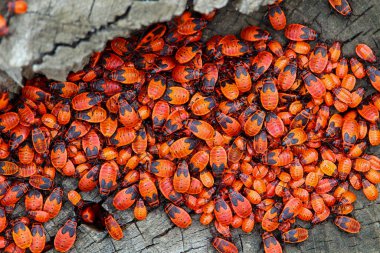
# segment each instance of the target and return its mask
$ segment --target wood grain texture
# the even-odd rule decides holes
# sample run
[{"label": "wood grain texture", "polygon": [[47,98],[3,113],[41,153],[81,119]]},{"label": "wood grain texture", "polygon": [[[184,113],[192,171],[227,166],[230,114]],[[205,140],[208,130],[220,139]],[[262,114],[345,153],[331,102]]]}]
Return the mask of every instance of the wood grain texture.
[{"label": "wood grain texture", "polygon": [[[106,232],[97,231],[85,225],[80,225],[78,229],[78,237],[72,252],[104,253],[113,252],[175,253],[184,252],[215,252],[211,245],[212,234],[209,227],[201,226],[198,221],[199,216],[193,215],[194,220],[192,226],[185,230],[175,227],[164,213],[163,208],[159,208],[150,211],[146,220],[137,222],[133,220],[132,211],[115,212],[115,216],[124,228],[125,237],[120,241],[114,241],[110,239]],[[354,54],[354,47],[357,43],[364,42],[371,46],[379,57],[380,51],[380,21],[378,17],[380,10],[379,0],[357,1],[351,1],[355,16],[344,18],[331,11],[327,0],[287,0],[284,5],[289,23],[303,23],[307,24],[322,34],[319,40],[326,41],[340,40],[344,42],[343,53],[349,56]],[[88,18],[94,22],[102,16],[104,21],[97,23],[89,23],[88,32],[80,33],[65,27],[76,27],[86,21],[75,19],[67,23],[60,22],[62,16],[56,16],[57,10],[46,15],[43,9],[36,8],[32,13],[25,15],[35,15],[34,24],[38,28],[41,22],[51,22],[44,29],[43,34],[53,27],[55,29],[60,26],[73,32],[74,44],[64,36],[57,36],[54,43],[48,43],[44,49],[26,51],[31,54],[36,53],[40,62],[36,66],[51,63],[57,63],[60,56],[75,54],[76,50],[89,46],[94,40],[105,41],[99,38],[109,38],[120,33],[114,33],[115,29],[125,29],[125,34],[131,29],[135,29],[150,22],[141,22],[137,26],[132,20],[139,19],[138,10],[136,6],[127,12],[128,6],[128,1],[123,1],[124,6],[117,15],[111,15],[106,19],[102,9],[97,9],[97,0],[90,0],[86,6],[88,10]],[[380,236],[380,201],[371,202],[367,201],[361,192],[356,192],[358,197],[353,214],[362,224],[362,231],[356,235],[351,235],[338,230],[330,220],[320,225],[312,227],[306,223],[300,226],[310,227],[310,237],[306,242],[296,245],[284,245],[284,252],[331,252],[340,253],[363,252],[379,252]],[[240,1],[234,1],[221,10],[211,25],[205,32],[205,36],[209,37],[214,34],[239,34],[241,28],[250,24],[263,26],[268,28],[268,23],[264,16],[266,9],[247,15],[242,14],[236,11]],[[238,230],[233,230],[233,241],[238,247],[240,252],[264,252],[257,224],[254,233],[246,234]],[[44,225],[49,236],[54,236],[56,232],[69,216],[74,215],[73,208],[66,202],[61,213],[53,220]],[[62,183],[66,193],[70,190],[76,188],[76,179],[67,179]],[[82,196],[87,200],[97,201],[101,199],[95,191]],[[283,36],[281,31],[273,36],[283,42]],[[84,54],[79,54],[74,61],[80,66],[81,58]],[[369,150],[378,156],[380,153],[378,147]],[[105,202],[105,207],[114,212],[109,204],[111,199]],[[369,85],[365,80],[359,84],[369,89]],[[162,13],[160,21],[166,19],[168,13]],[[51,0],[46,8],[57,9],[50,5],[55,1]],[[115,7],[120,2],[113,1]],[[0,50],[0,58],[5,55]],[[73,64],[69,64],[65,67],[70,68]],[[103,24],[109,24],[105,29]],[[141,5],[134,3],[129,3],[133,5]],[[172,13],[178,13],[173,9]],[[119,15],[124,18],[118,19]]]}]

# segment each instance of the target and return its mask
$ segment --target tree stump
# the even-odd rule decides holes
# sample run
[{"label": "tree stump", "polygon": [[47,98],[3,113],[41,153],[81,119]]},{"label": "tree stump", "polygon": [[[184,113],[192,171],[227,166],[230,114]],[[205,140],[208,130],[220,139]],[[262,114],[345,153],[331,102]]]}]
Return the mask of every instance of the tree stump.
[{"label": "tree stump", "polygon": [[[30,8],[27,14],[11,19],[11,35],[0,42],[0,82],[5,87],[16,93],[18,87],[11,83],[11,79],[20,86],[23,75],[28,76],[34,73],[41,73],[58,80],[64,80],[68,71],[80,69],[90,53],[102,49],[106,41],[116,36],[127,36],[132,31],[155,22],[170,20],[172,16],[181,14],[186,7],[186,0],[137,1],[117,0],[102,1],[96,0],[74,0],[58,1],[28,0]],[[209,227],[202,226],[198,221],[199,215],[193,215],[193,225],[185,230],[175,227],[164,212],[162,207],[150,211],[146,220],[135,222],[132,211],[115,212],[115,218],[124,226],[124,238],[120,241],[114,241],[103,231],[97,231],[85,225],[79,225],[77,240],[74,247],[70,252],[89,252],[93,253],[116,252],[142,252],[146,253],[161,252],[171,253],[188,252],[215,252],[211,245],[212,235]],[[304,23],[321,33],[319,41],[329,41],[338,40],[344,43],[343,51],[346,56],[354,55],[354,48],[357,43],[365,42],[374,49],[375,53],[379,56],[380,30],[380,22],[378,15],[380,8],[379,0],[351,1],[354,15],[346,19],[332,11],[327,1],[313,0],[287,0],[283,5],[287,15],[288,23]],[[284,245],[284,252],[333,252],[337,253],[358,252],[379,252],[380,236],[380,201],[368,202],[361,192],[355,192],[358,197],[353,214],[363,225],[360,234],[353,235],[342,232],[330,220],[313,227],[308,224],[298,224],[309,229],[309,240],[296,245]],[[238,13],[237,9],[245,13],[250,12],[266,1],[244,0],[232,1],[222,0],[208,1],[194,0],[194,9],[207,12],[215,7],[222,8],[213,22],[204,32],[205,38],[217,34],[238,34],[242,28],[248,25],[259,25],[271,31],[267,20],[263,16],[267,9],[249,14]],[[261,228],[257,225],[253,232],[249,234],[233,229],[233,241],[241,252],[264,252],[259,232]],[[56,218],[44,225],[48,235],[53,236],[69,216],[73,215],[73,207],[65,201],[61,212]],[[67,179],[62,183],[66,193],[76,187],[76,179]],[[83,195],[85,200],[100,201],[97,190]],[[276,32],[274,38],[285,43],[282,32]],[[367,89],[373,89],[365,79],[358,83]],[[379,148],[371,148],[370,152],[379,156]],[[110,206],[111,198],[104,203],[105,207],[114,211]]]}]

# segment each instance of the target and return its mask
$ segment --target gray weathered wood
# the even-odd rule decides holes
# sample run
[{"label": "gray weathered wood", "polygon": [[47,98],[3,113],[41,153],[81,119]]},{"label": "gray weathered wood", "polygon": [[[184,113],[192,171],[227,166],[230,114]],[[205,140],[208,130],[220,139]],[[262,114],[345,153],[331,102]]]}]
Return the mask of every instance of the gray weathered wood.
[{"label": "gray weathered wood", "polygon": [[[20,49],[22,54],[32,55],[40,64],[33,65],[32,69],[41,70],[45,64],[62,64],[66,71],[74,65],[80,66],[83,56],[89,54],[82,51],[76,51],[92,46],[92,42],[102,43],[108,38],[121,33],[114,33],[118,29],[125,29],[125,35],[131,29],[135,29],[148,24],[152,21],[165,20],[175,13],[179,14],[178,9],[171,9],[167,12],[160,12],[158,6],[153,9],[160,15],[154,16],[148,21],[142,21],[136,24],[135,20],[141,18],[144,3],[127,1],[106,1],[110,5],[119,7],[119,13],[110,15],[105,9],[96,6],[101,1],[94,0],[81,5],[80,1],[72,1],[79,5],[75,8],[87,8],[89,20],[76,19],[71,13],[61,13],[59,9],[54,6],[54,1],[49,2],[45,5],[33,7],[29,15],[34,16],[32,24],[39,28],[41,20],[49,20],[49,25],[43,25],[43,29],[67,29],[72,32],[71,37],[59,36],[53,42],[46,42],[46,48],[32,48]],[[125,228],[125,238],[120,241],[112,241],[105,232],[96,231],[84,225],[78,227],[78,238],[74,248],[71,252],[89,252],[93,253],[116,252],[163,252],[167,253],[188,252],[214,252],[210,243],[212,237],[209,227],[201,226],[197,220],[198,216],[194,215],[193,225],[189,229],[183,230],[173,226],[161,207],[150,211],[147,220],[138,222],[134,221],[131,211],[116,212],[115,215]],[[354,44],[364,42],[370,45],[379,57],[380,29],[380,21],[377,16],[380,11],[380,5],[378,0],[359,1],[351,1],[355,16],[344,18],[331,11],[327,0],[288,0],[284,5],[289,23],[301,22],[307,24],[322,33],[321,40],[339,40],[344,42],[344,54],[349,55],[354,55]],[[298,245],[285,245],[285,252],[334,252],[338,253],[357,252],[379,252],[380,236],[380,201],[370,202],[366,200],[361,192],[357,192],[358,197],[353,214],[362,224],[362,231],[357,235],[350,235],[339,230],[329,221],[310,228],[310,239]],[[234,10],[241,5],[236,1],[237,5],[231,4],[222,9],[210,27],[205,32],[206,36],[231,33],[238,34],[241,28],[249,24],[259,24],[268,28],[268,23],[263,17],[265,10],[248,15],[241,14]],[[262,246],[258,230],[258,224],[254,232],[249,234],[245,234],[238,230],[233,230],[233,240],[241,252],[262,252]],[[58,217],[46,224],[45,228],[50,236],[54,236],[58,229],[73,212],[73,209],[67,202]],[[87,21],[89,29],[85,32],[77,32],[74,27]],[[65,192],[76,187],[76,182],[72,179],[64,183]],[[99,200],[99,194],[95,191],[84,195],[87,200]],[[66,59],[72,63],[66,64],[58,61],[63,54],[72,57],[77,53],[76,59]],[[18,28],[13,34],[29,33],[25,30],[32,28],[29,26],[25,28]],[[20,22],[26,17],[21,16],[11,22]],[[281,31],[274,37],[283,41]],[[5,52],[1,51],[4,40],[0,45],[0,57],[4,56]],[[53,67],[50,75],[62,76],[64,72],[55,75]],[[379,156],[379,150],[374,148],[370,150]],[[61,23],[68,15],[72,20]],[[360,85],[368,87],[364,80]],[[132,6],[130,10],[126,13],[127,6]],[[44,30],[43,34],[48,33],[52,30]],[[36,0],[30,0],[31,7]],[[44,10],[50,10],[48,16]],[[0,60],[0,69],[4,66]],[[103,46],[92,48],[98,50]],[[78,42],[72,44],[73,40]]]}]

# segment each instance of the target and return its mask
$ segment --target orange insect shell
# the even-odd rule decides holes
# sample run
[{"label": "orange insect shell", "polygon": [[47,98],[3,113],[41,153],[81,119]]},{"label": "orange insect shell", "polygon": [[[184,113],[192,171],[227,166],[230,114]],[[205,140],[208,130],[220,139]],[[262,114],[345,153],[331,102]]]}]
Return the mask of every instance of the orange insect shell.
[{"label": "orange insect shell", "polygon": [[356,108],[362,101],[364,96],[365,90],[362,88],[358,88],[358,89],[352,92],[351,95],[352,99],[352,103],[350,104],[349,105],[350,108]]},{"label": "orange insect shell", "polygon": [[214,213],[216,220],[221,224],[227,226],[231,224],[233,215],[232,216],[232,211],[230,207],[225,200],[221,197],[217,197],[214,201],[215,204]]},{"label": "orange insect shell", "polygon": [[197,140],[192,138],[186,137],[184,137],[174,142],[170,147],[170,153],[176,158],[182,158],[187,156],[191,154],[195,148],[198,142]]},{"label": "orange insect shell", "polygon": [[332,177],[336,177],[338,174],[338,170],[336,164],[328,160],[323,160],[320,164],[319,166],[322,171],[324,174]]},{"label": "orange insect shell", "polygon": [[309,58],[309,67],[312,72],[318,74],[322,73],[325,69],[327,65],[328,61],[327,48],[326,44],[322,43],[318,43],[315,47]]},{"label": "orange insect shell", "polygon": [[30,176],[29,180],[29,184],[35,188],[43,190],[49,190],[52,188],[53,184],[53,180],[47,177],[41,175],[35,174],[31,176]]},{"label": "orange insect shell", "polygon": [[338,99],[344,103],[347,104],[351,104],[352,102],[352,97],[350,91],[342,87],[338,87],[338,88],[333,89],[333,92],[337,99]]},{"label": "orange insect shell", "polygon": [[350,5],[347,0],[329,0],[330,5],[334,8],[334,10],[338,12],[340,14],[344,16],[348,16],[352,14],[352,10]]},{"label": "orange insect shell", "polygon": [[199,220],[202,225],[206,226],[211,223],[214,219],[214,215],[211,213],[204,213],[200,216]]},{"label": "orange insect shell", "polygon": [[252,82],[251,77],[247,69],[244,65],[239,65],[235,67],[234,78],[234,80],[236,84],[237,89],[241,92],[249,92],[252,86]]},{"label": "orange insect shell", "polygon": [[294,228],[296,229],[292,229],[284,233],[282,233],[282,240],[287,243],[298,243],[307,240],[308,236],[308,230],[304,228]]},{"label": "orange insect shell", "polygon": [[174,175],[173,180],[173,184],[175,192],[184,193],[188,191],[190,187],[191,179],[188,167],[188,164],[183,160],[184,161],[178,163],[178,167],[177,170]]},{"label": "orange insect shell", "polygon": [[190,18],[186,20],[178,25],[177,31],[182,35],[191,35],[202,29],[206,26],[207,22],[207,21],[201,18]]},{"label": "orange insect shell", "polygon": [[353,90],[356,84],[356,78],[355,76],[351,74],[347,74],[343,79],[342,82],[341,87],[347,89],[345,90],[351,91]]},{"label": "orange insect shell", "polygon": [[[291,62],[289,58],[285,55],[283,55],[275,60],[273,68],[275,74],[282,73],[280,72],[284,71],[285,67]],[[263,84],[263,80],[258,80],[255,89],[261,88]]]},{"label": "orange insect shell", "polygon": [[269,32],[266,31],[257,26],[249,26],[247,27],[246,27],[241,31],[240,36],[244,40],[253,42],[261,40],[267,40],[271,37],[270,36]]},{"label": "orange insect shell", "polygon": [[28,212],[28,216],[38,222],[44,223],[50,220],[50,214],[47,212],[41,210],[38,210],[34,211],[30,211]]},{"label": "orange insect shell", "polygon": [[372,183],[365,179],[363,179],[363,192],[367,199],[371,201],[375,201],[378,197],[379,193],[377,189],[376,185],[372,184]]},{"label": "orange insect shell", "polygon": [[306,26],[299,24],[290,24],[286,27],[285,32],[285,37],[290,40],[295,41],[315,40],[317,36],[317,33],[312,29]]},{"label": "orange insect shell", "polygon": [[358,137],[359,133],[359,126],[356,120],[352,119],[345,119],[342,128],[342,133],[343,145],[346,152],[354,145]]},{"label": "orange insect shell", "polygon": [[343,192],[340,197],[339,200],[339,204],[343,205],[350,204],[354,203],[355,202],[357,198],[355,194],[355,193],[352,192],[347,190],[348,191]]},{"label": "orange insect shell", "polygon": [[154,129],[158,129],[162,127],[168,118],[170,112],[170,108],[169,104],[165,101],[158,101],[153,108],[152,115],[151,115],[153,123],[153,127]]},{"label": "orange insect shell", "polygon": [[103,163],[100,169],[99,176],[99,191],[101,195],[108,195],[117,185],[116,181],[119,173],[119,168],[117,164],[113,161],[109,162],[107,162]]},{"label": "orange insect shell", "polygon": [[346,216],[337,216],[334,221],[334,223],[337,227],[346,232],[351,233],[357,233],[359,232],[361,227],[359,222],[353,218]]},{"label": "orange insect shell", "polygon": [[339,179],[341,180],[345,180],[351,171],[352,165],[352,160],[346,157],[340,160],[338,164],[338,169]]},{"label": "orange insect shell", "polygon": [[368,62],[372,63],[376,62],[376,57],[372,50],[368,45],[364,44],[358,44],[355,49],[357,55],[362,59]]},{"label": "orange insect shell", "polygon": [[133,185],[129,187],[121,190],[116,194],[113,200],[113,204],[116,209],[119,210],[125,210],[127,209],[134,204],[138,196],[138,190],[136,185]]},{"label": "orange insect shell", "polygon": [[110,161],[111,160],[117,159],[118,155],[118,153],[115,147],[107,147],[100,150],[99,159]]},{"label": "orange insect shell", "polygon": [[71,123],[71,124],[67,131],[65,135],[66,141],[71,141],[75,139],[77,139],[84,136],[91,128],[91,125],[88,123],[83,121],[75,120]]},{"label": "orange insect shell", "polygon": [[132,129],[130,129],[126,127],[120,127],[122,128],[118,128],[114,134],[113,134],[109,140],[110,144],[114,145],[117,147],[125,146],[132,143],[135,140],[136,136],[136,132]]},{"label": "orange insect shell", "polygon": [[[218,111],[215,115],[216,117],[216,119],[225,134],[226,133],[228,136],[233,137],[231,136],[236,136],[240,133],[241,129],[241,126],[239,122],[234,118]],[[223,135],[222,138],[224,138]],[[216,139],[215,137],[214,140]]]},{"label": "orange insect shell", "polygon": [[134,210],[134,217],[138,220],[142,220],[146,219],[147,215],[147,209],[145,205],[143,200],[141,198],[137,200]]},{"label": "orange insect shell", "polygon": [[128,172],[127,172],[123,179],[121,187],[127,187],[139,181],[140,177],[140,173],[136,170],[132,170]]},{"label": "orange insect shell", "polygon": [[268,149],[268,140],[267,136],[266,131],[261,131],[260,133],[254,136],[253,147],[254,150],[259,154],[264,154]]},{"label": "orange insect shell", "polygon": [[359,190],[362,188],[362,178],[361,174],[357,173],[354,173],[352,171],[349,175],[349,180],[350,184],[354,189]]},{"label": "orange insect shell", "polygon": [[274,30],[282,30],[285,28],[287,21],[286,22],[286,17],[284,12],[279,5],[273,5],[269,6],[268,14],[269,20]]},{"label": "orange insect shell", "polygon": [[50,85],[50,88],[52,92],[63,98],[70,98],[74,96],[78,93],[79,89],[79,86],[74,83],[70,82],[58,82]]},{"label": "orange insect shell", "polygon": [[123,65],[117,69],[112,71],[108,76],[109,79],[125,84],[131,84],[135,83],[139,81],[141,77],[141,73],[136,68],[128,66]]},{"label": "orange insect shell", "polygon": [[18,165],[15,163],[7,161],[0,161],[0,175],[7,175],[5,176],[13,175],[19,172],[20,169]]},{"label": "orange insect shell", "polygon": [[191,105],[191,110],[194,115],[198,116],[202,116],[212,112],[210,111],[216,107],[216,100],[212,97],[202,97],[198,99]]},{"label": "orange insect shell", "polygon": [[181,64],[187,63],[188,62],[192,60],[198,52],[200,48],[199,45],[195,44],[189,44],[184,46],[183,46],[178,49],[175,55],[175,59]]},{"label": "orange insect shell", "polygon": [[168,160],[162,159],[158,159],[154,161],[153,161],[150,166],[149,168],[149,172],[159,177],[172,177],[174,174],[176,170],[176,167],[174,163]]},{"label": "orange insect shell", "polygon": [[132,153],[132,149],[130,148],[126,148],[128,149],[123,149],[119,150],[119,154],[117,156],[116,160],[117,164],[121,165],[125,165],[129,159],[130,158],[131,158]]},{"label": "orange insect shell", "polygon": [[239,95],[239,89],[235,83],[229,80],[223,80],[225,81],[221,81],[220,86],[222,92],[225,97],[230,100],[233,101],[237,99]]},{"label": "orange insect shell", "polygon": [[12,129],[16,127],[20,121],[20,118],[18,114],[14,112],[7,112],[5,113],[0,115],[0,129],[3,133],[7,132]]},{"label": "orange insect shell", "polygon": [[306,133],[305,132],[302,128],[296,128],[294,129],[293,129],[285,136],[283,140],[282,145],[286,146],[299,145],[303,144],[307,139],[308,138]]},{"label": "orange insect shell", "polygon": [[335,73],[337,77],[340,77],[338,78],[343,79],[348,73],[348,65],[347,60],[346,58],[342,58],[339,62],[335,70],[336,73]]},{"label": "orange insect shell", "polygon": [[376,170],[372,169],[369,170],[369,171],[365,173],[365,178],[369,181],[374,184],[376,184],[380,183],[380,172]]},{"label": "orange insect shell", "polygon": [[219,178],[221,178],[223,174],[223,173],[227,168],[228,167],[227,160],[227,153],[225,149],[221,146],[216,146],[212,148],[210,152],[210,158],[209,160],[212,171],[214,177]]},{"label": "orange insect shell", "polygon": [[280,73],[278,76],[278,82],[280,86],[281,89],[285,91],[291,88],[295,81],[296,81],[297,75],[297,67],[295,63],[293,62],[289,62]]},{"label": "orange insect shell", "polygon": [[124,99],[120,97],[119,100],[119,107],[118,118],[120,122],[123,125],[127,128],[129,129],[135,127],[140,121],[140,119],[137,113],[131,105]]},{"label": "orange insect shell", "polygon": [[110,213],[105,219],[105,226],[110,236],[115,240],[120,240],[124,237],[123,232],[119,224],[118,223]]},{"label": "orange insect shell", "polygon": [[267,253],[282,253],[282,248],[280,244],[277,240],[272,234],[268,232],[264,232],[262,235],[262,237],[264,248],[264,252]]},{"label": "orange insect shell", "polygon": [[139,191],[141,196],[144,200],[150,207],[154,207],[159,205],[158,192],[156,187],[154,183],[150,178],[147,177],[145,178],[140,179],[139,184]]},{"label": "orange insect shell", "polygon": [[276,86],[272,78],[269,78],[265,79],[263,87],[260,93],[260,100],[263,107],[267,110],[272,110],[276,109],[277,106],[279,101],[278,91]]},{"label": "orange insect shell", "polygon": [[92,159],[98,157],[99,153],[101,147],[99,146],[101,145],[100,140],[98,135],[94,129],[91,129],[82,139],[82,147],[85,152],[86,156],[88,159]]},{"label": "orange insect shell", "polygon": [[253,81],[255,81],[259,79],[269,68],[271,65],[273,61],[273,56],[270,52],[266,51],[261,51],[263,52],[259,52],[251,61],[251,68],[253,73],[252,77]]},{"label": "orange insect shell", "polygon": [[379,111],[380,105],[380,95],[379,93],[375,93],[371,98],[372,103],[376,106],[376,107]]},{"label": "orange insect shell", "polygon": [[251,213],[252,215],[252,207],[249,201],[242,195],[238,192],[233,190],[234,189],[230,189],[229,192],[229,196],[231,203],[232,208],[237,215],[243,218],[248,218]]},{"label": "orange insect shell", "polygon": [[6,213],[5,209],[2,207],[0,207],[0,232],[3,232],[6,228],[8,224],[7,220]]},{"label": "orange insect shell", "polygon": [[203,185],[207,188],[209,188],[213,186],[214,184],[214,178],[211,172],[206,169],[205,169],[200,172],[200,179]]},{"label": "orange insect shell", "polygon": [[46,152],[48,147],[47,146],[47,142],[45,138],[44,134],[40,128],[34,128],[32,131],[32,140],[34,148],[37,153],[42,154]]},{"label": "orange insect shell", "polygon": [[96,92],[94,93],[89,92],[86,92],[79,94],[74,97],[71,102],[72,106],[73,109],[77,111],[81,111],[89,109],[98,104],[102,101],[102,96],[101,94]]},{"label": "orange insect shell", "polygon": [[18,247],[22,249],[25,249],[29,247],[32,243],[32,235],[30,229],[27,227],[28,226],[21,221],[19,220],[14,223],[12,230],[12,236],[13,240]]},{"label": "orange insect shell", "polygon": [[232,35],[228,35],[221,39],[218,44],[221,49],[221,53],[226,56],[233,57],[238,57],[243,55],[246,53],[250,52],[251,49],[248,44],[244,41],[239,40]]},{"label": "orange insect shell", "polygon": [[348,109],[349,108],[347,104],[341,101],[336,98],[335,97],[334,103],[335,104],[333,104],[336,110],[341,113],[346,112]]},{"label": "orange insect shell", "polygon": [[306,71],[305,71],[303,72],[302,73],[302,78],[305,84],[305,86],[309,93],[315,98],[322,98],[326,93],[326,88],[321,80],[310,72]]},{"label": "orange insect shell", "polygon": [[255,221],[254,215],[252,212],[249,216],[249,217],[243,219],[243,221],[241,227],[242,231],[244,231],[246,233],[250,233],[254,229]]},{"label": "orange insect shell", "polygon": [[31,189],[28,193],[25,198],[25,209],[28,211],[41,210],[43,206],[43,197],[41,193],[37,190],[35,189]]},{"label": "orange insect shell", "polygon": [[198,138],[204,140],[209,140],[213,138],[215,134],[215,130],[214,129],[210,124],[205,121],[199,120],[187,120],[185,124],[184,125],[188,128],[189,128],[192,133]]},{"label": "orange insect shell", "polygon": [[170,203],[165,206],[165,212],[166,212],[173,223],[180,228],[186,228],[190,226],[192,222],[192,220],[189,214],[183,209],[177,206]]},{"label": "orange insect shell", "polygon": [[77,111],[76,118],[87,122],[94,123],[99,123],[103,121],[107,118],[107,114],[106,110],[99,106],[95,106],[91,108],[90,109],[78,112]]},{"label": "orange insect shell", "polygon": [[341,55],[341,43],[337,41],[335,41],[331,46],[329,49],[330,59],[333,63],[339,62],[338,61]]},{"label": "orange insect shell", "polygon": [[156,100],[160,98],[164,95],[166,88],[166,80],[163,76],[159,75],[155,75],[149,82],[147,91],[148,93],[148,97],[154,100]]},{"label": "orange insect shell", "polygon": [[55,143],[51,151],[50,158],[51,156],[51,162],[53,166],[57,169],[61,169],[66,165],[67,159],[67,152],[65,143],[62,141],[60,141]]},{"label": "orange insect shell", "polygon": [[368,136],[369,141],[372,146],[375,146],[380,145],[380,131],[377,125],[378,124],[371,124],[369,129]]},{"label": "orange insect shell", "polygon": [[311,204],[314,211],[319,214],[324,212],[325,208],[327,208],[322,197],[319,194],[313,193],[311,195]]},{"label": "orange insect shell", "polygon": [[265,116],[266,115],[264,111],[256,111],[246,122],[244,126],[244,131],[246,134],[250,136],[254,136],[259,133],[262,127],[264,122]]},{"label": "orange insect shell", "polygon": [[33,224],[31,229],[32,239],[32,243],[29,248],[31,252],[36,253],[42,252],[45,247],[46,241],[46,237],[43,226],[40,224],[37,223]]},{"label": "orange insect shell", "polygon": [[373,87],[378,91],[380,91],[380,71],[376,68],[373,66],[368,66],[366,69],[367,76],[368,76]]},{"label": "orange insect shell", "polygon": [[282,46],[277,40],[271,40],[268,42],[268,46],[271,51],[278,57],[282,56],[284,54]]},{"label": "orange insect shell", "polygon": [[310,51],[311,47],[309,43],[304,41],[292,41],[288,43],[288,48],[291,49],[298,54],[307,55]]},{"label": "orange insect shell", "polygon": [[35,122],[35,117],[34,113],[30,107],[25,103],[17,105],[18,114],[20,118],[20,124],[24,125],[25,126],[29,126]]},{"label": "orange insect shell", "polygon": [[43,208],[43,211],[45,211],[49,213],[50,214],[50,218],[52,219],[58,215],[60,211],[62,206],[62,202],[63,192],[61,188],[59,187],[58,187],[54,189],[45,201]]},{"label": "orange insect shell", "polygon": [[361,103],[358,107],[358,112],[363,118],[371,123],[376,123],[379,119],[379,112],[375,106],[372,103],[368,102],[364,102],[366,103]]},{"label": "orange insect shell", "polygon": [[76,239],[76,233],[77,223],[74,219],[70,219],[66,221],[66,222],[58,231],[55,237],[54,242],[54,246],[57,251],[62,252],[66,252],[70,250],[73,246]]},{"label": "orange insect shell", "polygon": [[236,246],[232,243],[224,239],[217,237],[215,237],[212,242],[213,247],[219,252],[222,253],[226,252],[233,253],[238,253],[238,250]]},{"label": "orange insect shell", "polygon": [[1,204],[4,206],[8,206],[16,204],[21,198],[23,195],[27,193],[29,189],[28,188],[27,184],[22,183],[18,184],[15,184],[10,187],[9,187],[8,183],[5,183],[4,186],[5,186],[4,189],[5,193],[3,193],[3,197],[1,199]]},{"label": "orange insect shell", "polygon": [[360,62],[355,58],[351,58],[350,61],[351,71],[354,75],[356,78],[361,79],[365,77],[366,76],[366,72],[363,64]]},{"label": "orange insect shell", "polygon": [[[5,92],[0,92],[0,110],[4,110],[9,104],[9,93]],[[2,26],[1,21],[0,19],[0,34],[1,32]],[[0,18],[1,19],[2,19],[2,15]]]},{"label": "orange insect shell", "polygon": [[297,217],[298,218],[301,220],[306,221],[311,221],[313,217],[313,213],[308,209],[304,207],[299,208],[301,209],[301,210]]},{"label": "orange insect shell", "polygon": [[147,136],[146,131],[144,127],[142,127],[138,130],[137,135],[137,137],[136,138],[132,144],[132,149],[135,153],[139,155],[143,154],[146,150],[148,145],[147,140]]},{"label": "orange insect shell", "polygon": [[80,208],[83,207],[84,202],[81,196],[77,191],[73,190],[72,190],[68,192],[67,196],[72,205],[73,205]]},{"label": "orange insect shell", "polygon": [[354,165],[353,169],[359,172],[364,172],[362,173],[369,171],[371,167],[371,165],[369,161],[365,159],[361,158],[357,158],[354,163]]}]

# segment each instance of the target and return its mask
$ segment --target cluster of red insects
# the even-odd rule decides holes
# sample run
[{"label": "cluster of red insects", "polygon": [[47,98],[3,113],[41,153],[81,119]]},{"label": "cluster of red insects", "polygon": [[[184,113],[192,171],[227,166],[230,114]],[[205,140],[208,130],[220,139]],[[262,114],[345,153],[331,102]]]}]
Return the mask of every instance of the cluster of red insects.
[{"label": "cluster of red insects", "polygon": [[7,4],[8,9],[6,14],[5,15],[1,15],[0,13],[0,37],[7,35],[9,33],[9,29],[8,25],[10,17],[15,14],[19,15],[20,14],[24,14],[27,10],[27,6],[28,8],[26,1],[20,0],[9,0]]},{"label": "cluster of red insects", "polygon": [[[158,24],[131,38],[116,38],[109,43],[103,52],[95,53],[84,70],[69,74],[66,82],[52,82],[40,77],[27,81],[20,99],[11,105],[7,93],[2,93],[0,101],[0,160],[0,233],[0,248],[7,252],[42,252],[47,244],[42,224],[56,217],[60,211],[64,197],[63,189],[55,184],[56,172],[66,177],[78,177],[78,188],[68,192],[67,198],[75,207],[77,216],[68,220],[58,231],[54,239],[55,250],[66,252],[75,244],[77,221],[104,227],[115,240],[123,239],[123,231],[113,215],[102,209],[101,204],[83,201],[80,193],[97,189],[102,197],[112,196],[113,207],[117,210],[125,210],[133,206],[136,220],[146,219],[149,209],[165,203],[165,211],[173,223],[181,228],[188,228],[192,222],[189,210],[198,214],[203,225],[213,224],[218,234],[211,242],[218,252],[238,252],[231,239],[230,228],[239,228],[248,233],[254,229],[255,222],[260,224],[265,252],[283,252],[277,238],[286,243],[298,243],[308,239],[308,230],[294,225],[296,218],[316,225],[333,215],[337,227],[349,233],[359,233],[360,223],[348,215],[353,211],[356,195],[349,187],[362,191],[369,200],[376,200],[379,194],[376,186],[380,181],[380,158],[365,152],[368,145],[380,145],[380,131],[377,125],[380,107],[380,93],[369,94],[362,88],[356,87],[356,80],[368,77],[373,87],[380,92],[380,71],[372,66],[365,67],[359,59],[352,57],[349,61],[341,55],[341,43],[335,42],[329,47],[323,42],[312,48],[308,41],[316,40],[316,31],[301,24],[286,24],[286,16],[278,3],[269,7],[269,21],[275,30],[285,30],[285,37],[291,41],[285,48],[266,31],[254,26],[245,27],[238,38],[233,35],[221,36],[217,35],[202,44],[202,31],[215,14],[201,15],[188,12],[165,24]],[[376,62],[376,57],[367,45],[361,44],[356,47],[357,57],[368,63]],[[24,195],[26,216],[8,221],[16,205]]]}]

